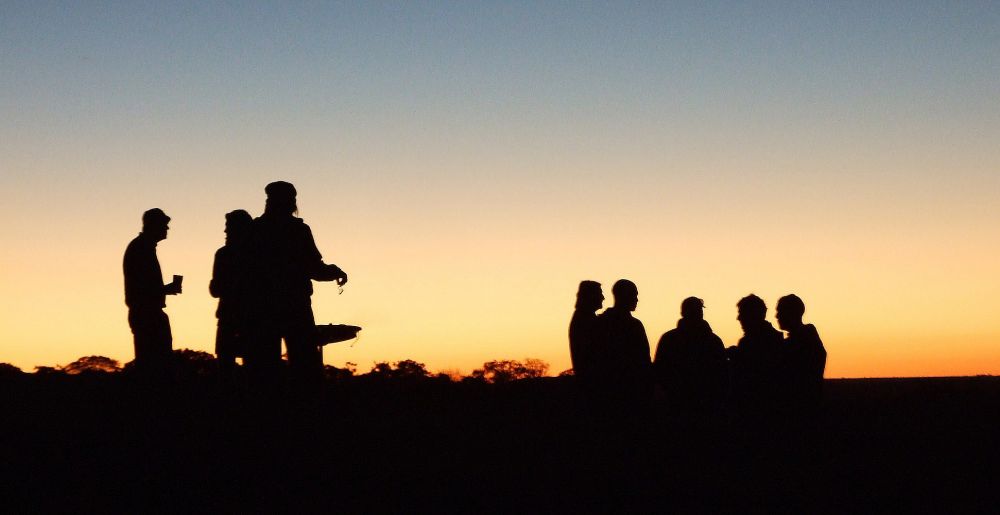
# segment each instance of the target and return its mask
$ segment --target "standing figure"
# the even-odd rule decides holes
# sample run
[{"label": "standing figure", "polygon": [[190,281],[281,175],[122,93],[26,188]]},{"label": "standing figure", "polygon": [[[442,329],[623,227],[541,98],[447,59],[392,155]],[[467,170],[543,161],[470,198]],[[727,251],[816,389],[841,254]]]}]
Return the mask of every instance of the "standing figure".
[{"label": "standing figure", "polygon": [[296,190],[289,182],[279,181],[268,184],[264,190],[267,196],[264,214],[253,221],[249,248],[251,257],[253,337],[246,358],[250,367],[268,374],[275,374],[281,358],[281,339],[285,341],[289,366],[293,379],[313,383],[322,377],[322,360],[315,329],[315,323],[311,305],[312,281],[336,281],[340,286],[347,282],[347,274],[335,265],[325,263],[315,243],[309,226],[297,217]]},{"label": "standing figure", "polygon": [[696,297],[689,297],[681,303],[681,317],[676,328],[663,334],[657,346],[653,366],[656,381],[664,390],[669,408],[683,412],[706,413],[717,412],[721,405],[727,388],[728,374],[724,344],[703,317],[704,302]]},{"label": "standing figure", "polygon": [[247,292],[248,276],[248,244],[253,219],[246,210],[236,210],[226,214],[225,232],[226,236],[225,245],[217,250],[214,261],[212,278],[209,285],[210,294],[219,300],[216,314],[218,321],[216,340],[216,352],[220,375],[223,381],[231,381],[236,365],[236,358],[244,355],[244,342],[247,336],[247,327],[249,318]]},{"label": "standing figure", "polygon": [[622,278],[614,284],[612,291],[614,299],[614,306],[604,311],[598,318],[599,342],[596,355],[601,382],[612,401],[620,403],[625,406],[642,406],[648,401],[652,393],[650,349],[647,335],[642,322],[632,315],[638,304],[638,291],[635,283]]},{"label": "standing figure", "polygon": [[600,365],[595,362],[595,325],[597,321],[596,311],[603,306],[604,296],[599,282],[585,280],[580,283],[574,312],[570,321],[569,330],[570,352],[574,376],[583,381],[592,381],[595,375],[595,368]]},{"label": "standing figure", "polygon": [[779,299],[776,308],[776,316],[779,327],[788,333],[784,345],[784,354],[783,371],[785,378],[786,398],[793,413],[808,414],[816,411],[822,403],[823,382],[827,353],[815,327],[811,324],[804,324],[802,320],[805,309],[803,301],[797,295],[791,294]]},{"label": "standing figure", "polygon": [[781,382],[780,369],[782,358],[783,336],[765,319],[767,307],[763,300],[752,294],[738,301],[738,320],[744,332],[736,347],[729,349],[732,354],[734,382],[734,394],[741,414],[750,417],[770,417],[774,415],[779,402]]},{"label": "standing figure", "polygon": [[147,377],[162,379],[168,374],[172,357],[172,337],[169,319],[164,311],[166,295],[181,294],[181,276],[175,276],[170,284],[165,285],[156,252],[157,243],[167,238],[169,218],[160,208],[152,208],[142,215],[142,232],[128,244],[124,255],[123,264],[125,299],[128,310],[128,321],[134,337],[135,365],[137,372]]}]

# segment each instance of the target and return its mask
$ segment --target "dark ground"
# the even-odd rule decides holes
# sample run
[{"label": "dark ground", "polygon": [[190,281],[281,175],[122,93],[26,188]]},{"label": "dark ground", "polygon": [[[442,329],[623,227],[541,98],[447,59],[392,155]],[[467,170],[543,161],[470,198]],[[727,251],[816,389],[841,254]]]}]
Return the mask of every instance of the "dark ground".
[{"label": "dark ground", "polygon": [[329,384],[322,398],[293,402],[285,395],[269,400],[221,388],[206,380],[193,380],[171,387],[168,395],[153,395],[120,373],[46,377],[38,374],[0,380],[3,512],[150,512],[464,512],[784,512],[807,513],[918,512],[931,513],[998,512],[998,438],[1000,434],[1000,377],[828,380],[826,409],[813,434],[778,424],[757,430],[730,418],[709,422],[669,416],[659,409],[631,418],[598,419],[576,398],[572,378],[547,378],[497,385],[426,380],[353,380]]}]

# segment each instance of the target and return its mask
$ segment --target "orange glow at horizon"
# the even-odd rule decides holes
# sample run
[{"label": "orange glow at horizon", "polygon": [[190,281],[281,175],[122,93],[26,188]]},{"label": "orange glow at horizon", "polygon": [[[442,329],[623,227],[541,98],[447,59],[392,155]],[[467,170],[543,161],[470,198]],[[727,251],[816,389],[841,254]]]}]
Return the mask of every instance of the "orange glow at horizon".
[{"label": "orange glow at horizon", "polygon": [[342,267],[351,277],[341,296],[333,284],[317,284],[313,302],[317,322],[361,325],[360,341],[326,347],[327,364],[355,363],[364,372],[375,362],[414,359],[434,370],[471,370],[492,359],[543,358],[554,375],[569,367],[567,329],[579,280],[599,280],[611,305],[611,284],[628,277],[639,286],[638,311],[652,345],[677,322],[681,300],[692,294],[706,300],[705,317],[728,346],[741,336],[734,304],[749,292],[761,296],[771,309],[782,294],[799,294],[829,351],[827,377],[1000,375],[1000,108],[1000,42],[997,4],[897,9],[876,3],[742,6],[655,2],[629,7],[595,3],[490,3],[459,9],[432,3],[303,5],[291,10],[229,5],[205,8],[172,2],[116,10],[80,2],[55,6],[25,3],[4,10],[0,107],[0,359],[25,369],[66,364],[89,354],[129,361],[134,353],[123,300],[122,255],[147,208],[160,207],[172,218],[169,236],[157,249],[164,276],[184,275],[184,294],[167,300],[176,348],[214,351],[216,301],[207,294],[214,252],[224,243],[224,213],[238,208],[260,215],[267,182],[284,179],[296,185],[300,210],[326,260]]},{"label": "orange glow at horizon", "polygon": [[[969,243],[959,234],[950,246],[925,246],[918,240],[839,234],[846,240],[806,234],[788,247],[777,238],[754,249],[752,235],[713,227],[693,232],[690,227],[671,228],[661,236],[647,232],[643,220],[621,228],[591,220],[590,230],[600,241],[580,240],[579,229],[560,220],[505,220],[476,230],[453,222],[434,229],[433,221],[414,220],[406,229],[339,230],[348,214],[330,218],[316,215],[315,197],[306,193],[300,204],[328,261],[342,265],[352,277],[341,296],[331,284],[317,283],[313,306],[318,323],[350,323],[364,326],[359,342],[326,347],[325,357],[328,364],[356,363],[365,372],[374,362],[413,359],[427,364],[429,369],[469,371],[492,359],[541,358],[549,363],[551,375],[569,368],[566,329],[579,279],[602,281],[610,307],[610,285],[619,277],[629,277],[640,286],[640,303],[635,315],[644,322],[653,350],[660,335],[675,325],[681,299],[694,294],[706,300],[706,317],[727,345],[734,345],[740,336],[734,302],[752,291],[767,300],[771,321],[776,297],[795,291],[807,302],[806,321],[816,324],[830,354],[826,377],[937,376],[1000,373],[1000,327],[994,318],[996,279],[990,279],[991,254],[1000,251],[993,242]],[[40,237],[8,251],[3,260],[4,355],[0,359],[29,370],[38,365],[64,365],[84,355],[106,355],[125,363],[133,355],[121,290],[120,253],[139,225],[126,220],[88,236],[85,224],[71,227],[54,240]],[[185,274],[185,294],[167,299],[176,347],[213,352],[215,300],[207,294],[213,252],[222,243],[221,220],[203,220],[174,209],[170,237],[158,246],[164,275]],[[950,261],[956,250],[963,252],[960,267]],[[891,252],[920,257],[900,262]]]}]

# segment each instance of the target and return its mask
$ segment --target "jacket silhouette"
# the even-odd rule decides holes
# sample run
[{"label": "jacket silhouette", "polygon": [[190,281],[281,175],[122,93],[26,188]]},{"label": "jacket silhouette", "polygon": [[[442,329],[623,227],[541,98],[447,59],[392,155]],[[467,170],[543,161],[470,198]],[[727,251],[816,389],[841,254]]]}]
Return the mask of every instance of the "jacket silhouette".
[{"label": "jacket silhouette", "polygon": [[249,274],[249,240],[252,223],[252,217],[245,210],[235,210],[226,215],[226,244],[217,250],[214,261],[212,278],[209,284],[209,291],[212,296],[219,299],[216,315],[218,322],[216,341],[216,353],[221,375],[225,379],[231,378],[235,365],[235,358],[245,354],[244,344],[248,336],[250,312],[248,294],[248,289],[251,278]]},{"label": "jacket silhouette", "polygon": [[162,272],[156,253],[157,243],[167,237],[169,218],[161,209],[153,208],[143,214],[143,228],[141,233],[128,244],[123,257],[123,266],[125,301],[128,308],[128,321],[133,334],[135,354],[135,364],[137,371],[146,375],[164,375],[169,367],[172,357],[172,336],[169,319],[163,309],[166,305],[166,296],[181,293],[181,285],[173,283],[163,284]]},{"label": "jacket silhouette", "polygon": [[596,311],[602,307],[604,298],[600,283],[592,281],[582,281],[579,286],[575,310],[570,321],[569,330],[570,352],[574,375],[584,381],[593,380],[598,372],[599,364],[595,346],[597,319]]},{"label": "jacket silhouette", "polygon": [[657,346],[653,367],[656,380],[665,392],[668,406],[673,409],[688,412],[700,412],[717,410],[721,405],[727,388],[728,376],[725,348],[720,338],[714,334],[709,324],[702,317],[703,302],[699,299],[691,296],[682,303],[682,317],[675,328],[663,334]]},{"label": "jacket silhouette", "polygon": [[613,402],[629,405],[647,402],[652,392],[650,349],[647,335],[642,322],[631,314],[636,308],[638,300],[638,290],[632,281],[621,279],[613,286],[614,306],[604,311],[597,319],[597,341],[595,357],[599,364],[600,385]]},{"label": "jacket silhouette", "polygon": [[744,332],[736,347],[730,351],[733,370],[733,388],[738,408],[746,415],[771,415],[778,407],[782,393],[783,336],[766,319],[766,306],[761,298],[751,295],[738,302],[739,320]]},{"label": "jacket silhouette", "polygon": [[822,402],[823,392],[823,382],[827,353],[816,329],[812,324],[805,324],[801,321],[805,311],[804,301],[792,293],[778,300],[776,317],[780,328],[788,332],[784,342],[782,371],[784,375],[786,398],[792,411],[807,412],[817,409]]},{"label": "jacket silhouette", "polygon": [[285,340],[290,368],[294,378],[315,381],[322,377],[322,361],[311,303],[312,281],[336,281],[340,284],[346,283],[348,277],[338,266],[325,263],[315,243],[310,227],[293,215],[297,211],[295,187],[289,183],[281,181],[269,184],[265,189],[267,200],[264,214],[253,221],[249,246],[251,257],[250,289],[252,301],[251,310],[255,334],[248,352],[252,368],[268,369],[280,363],[281,339]]}]

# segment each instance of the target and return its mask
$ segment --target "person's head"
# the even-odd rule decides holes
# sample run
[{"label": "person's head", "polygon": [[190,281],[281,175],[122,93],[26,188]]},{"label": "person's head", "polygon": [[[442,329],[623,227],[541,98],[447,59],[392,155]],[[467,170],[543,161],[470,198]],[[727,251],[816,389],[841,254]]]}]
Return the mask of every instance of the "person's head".
[{"label": "person's head", "polygon": [[741,299],[737,304],[738,312],[738,319],[744,330],[757,324],[765,320],[767,308],[765,302],[759,297],[753,294],[751,294]]},{"label": "person's head", "polygon": [[683,319],[702,320],[703,318],[703,314],[704,304],[703,300],[696,297],[689,297],[682,301],[681,308],[681,315]]},{"label": "person's head", "polygon": [[287,215],[296,214],[298,211],[296,201],[297,192],[294,186],[290,183],[283,181],[277,181],[269,184],[265,187],[266,199],[265,212],[274,214]]},{"label": "person's head", "polygon": [[613,286],[612,291],[615,301],[615,307],[632,311],[636,309],[638,301],[638,291],[637,287],[633,282],[626,279],[619,279]]},{"label": "person's head", "polygon": [[243,239],[248,235],[252,222],[252,217],[246,210],[234,210],[225,215],[226,224],[225,227],[226,238],[227,242],[232,241],[239,241]]},{"label": "person's head", "polygon": [[793,294],[789,294],[779,299],[776,306],[776,317],[779,327],[783,330],[788,330],[796,328],[802,325],[802,318],[804,314],[805,308],[803,301],[797,296]]},{"label": "person's head", "polygon": [[592,311],[596,311],[602,307],[605,298],[602,291],[600,283],[589,280],[585,280],[580,283],[577,294],[576,309]]},{"label": "person's head", "polygon": [[144,212],[142,218],[143,227],[141,232],[147,235],[153,237],[156,241],[160,241],[166,239],[168,230],[168,226],[170,219],[160,208],[153,208]]}]

